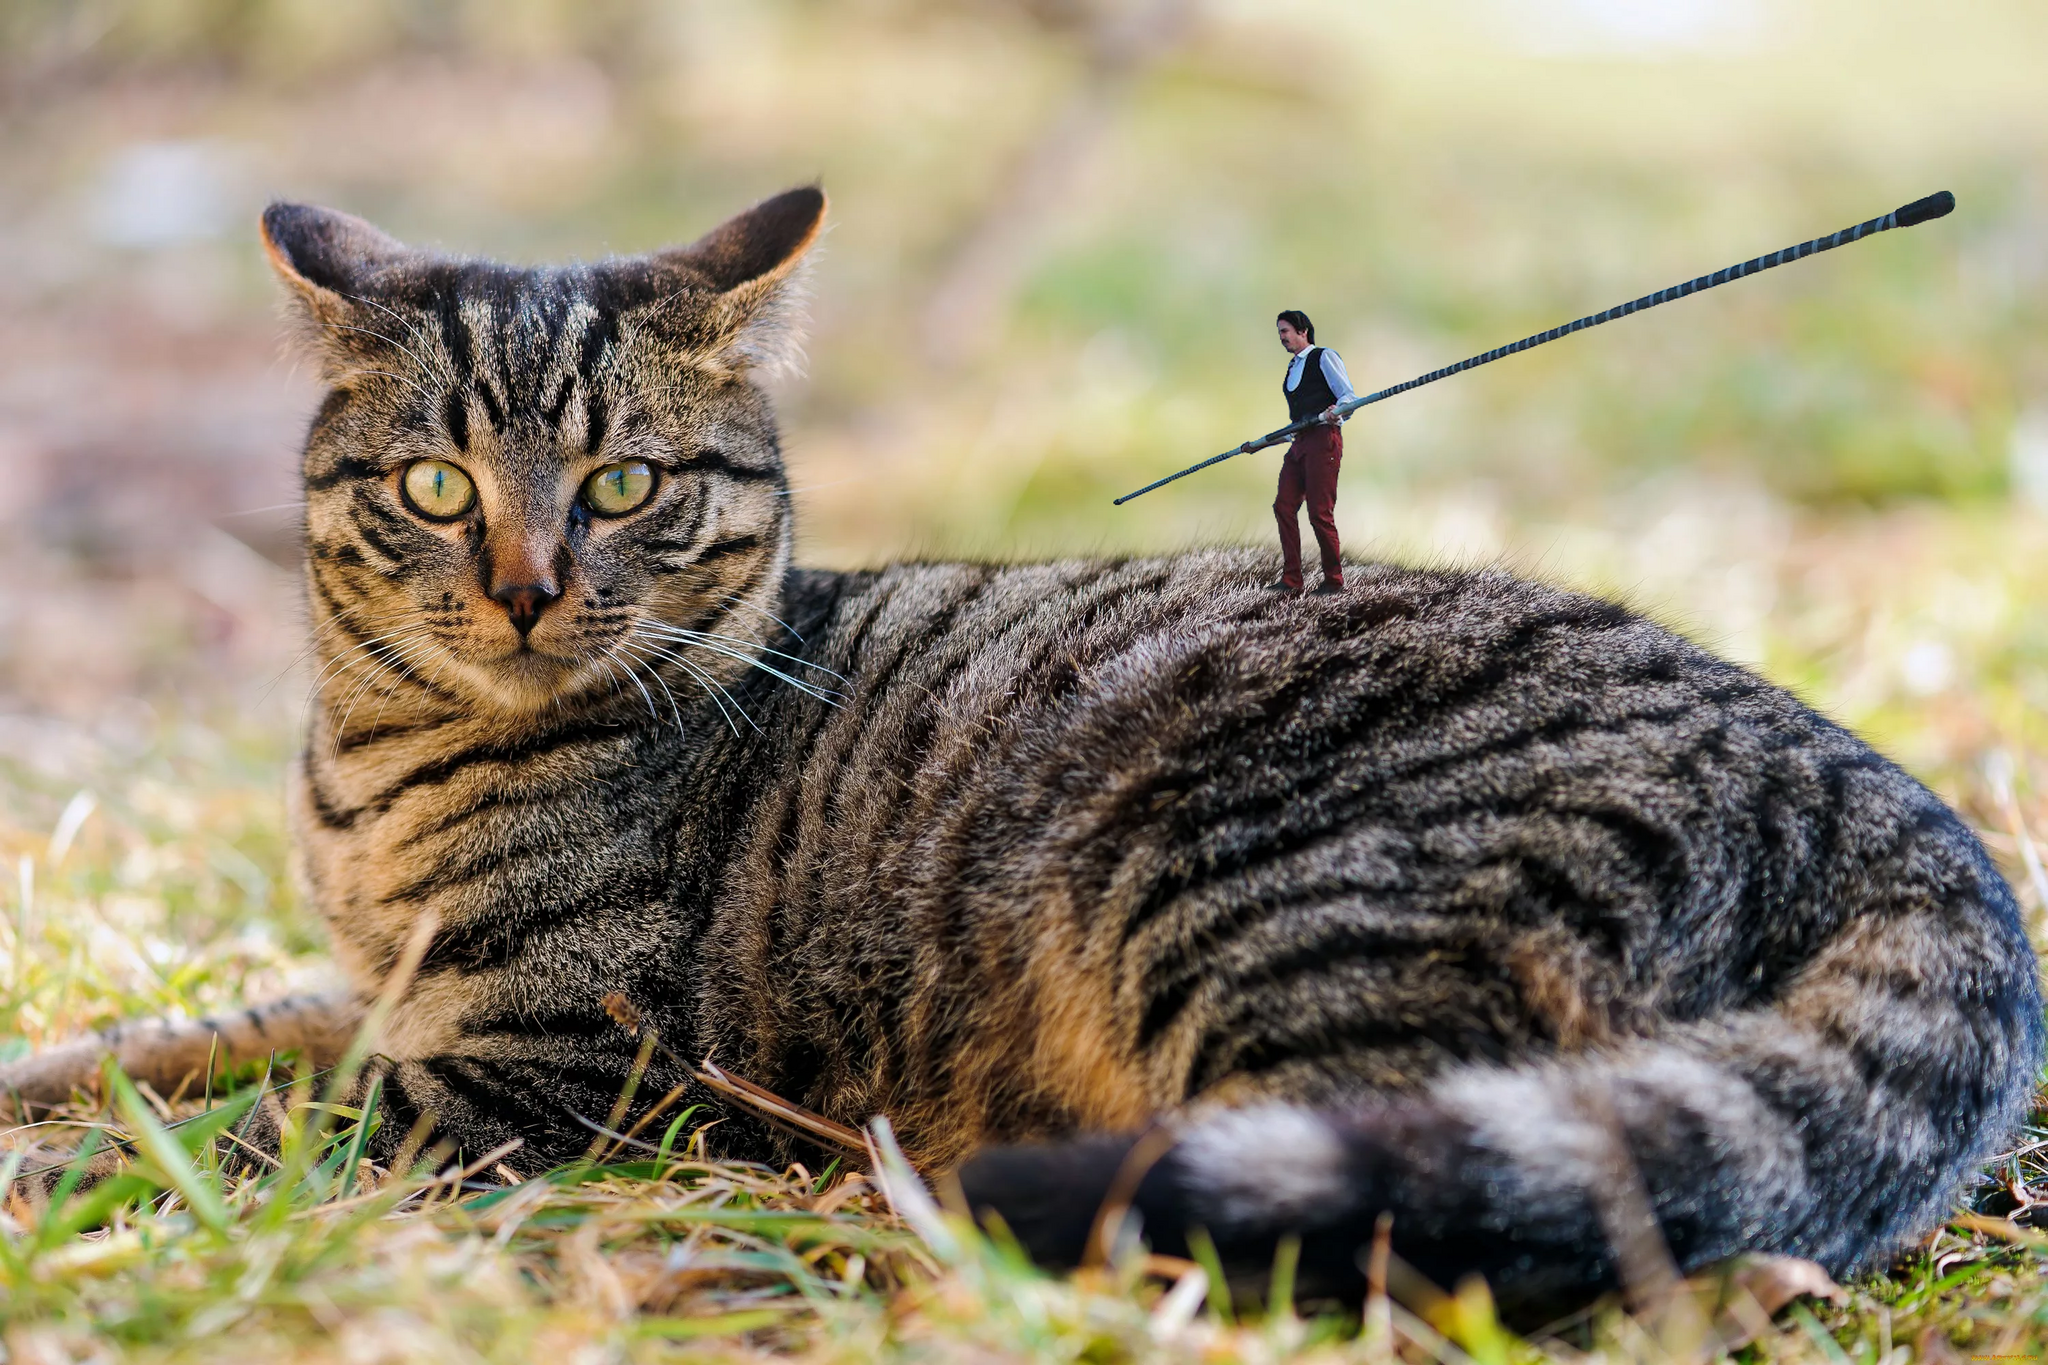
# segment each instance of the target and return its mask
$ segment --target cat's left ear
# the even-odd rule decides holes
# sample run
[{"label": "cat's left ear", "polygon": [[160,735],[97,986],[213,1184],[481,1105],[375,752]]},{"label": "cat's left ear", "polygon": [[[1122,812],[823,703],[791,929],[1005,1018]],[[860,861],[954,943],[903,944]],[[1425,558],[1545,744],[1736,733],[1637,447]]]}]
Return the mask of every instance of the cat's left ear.
[{"label": "cat's left ear", "polygon": [[803,299],[799,276],[807,253],[822,232],[828,201],[821,187],[807,185],[778,194],[733,217],[692,244],[606,267],[634,299],[624,312],[636,331],[691,352],[697,360],[741,371],[779,368],[795,363],[800,349]]},{"label": "cat's left ear", "polygon": [[294,313],[306,324],[313,348],[333,376],[380,361],[393,344],[379,335],[385,329],[363,316],[377,309],[376,296],[388,292],[423,254],[395,240],[366,221],[338,211],[302,204],[272,203],[260,220],[264,245],[274,269],[291,292]]}]

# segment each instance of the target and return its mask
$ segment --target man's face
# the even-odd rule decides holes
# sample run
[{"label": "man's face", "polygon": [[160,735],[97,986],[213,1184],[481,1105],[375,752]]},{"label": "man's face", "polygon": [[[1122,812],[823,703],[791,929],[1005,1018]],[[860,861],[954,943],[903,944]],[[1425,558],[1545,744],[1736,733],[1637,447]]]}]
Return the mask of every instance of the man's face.
[{"label": "man's face", "polygon": [[1311,344],[1309,340],[1288,321],[1282,319],[1277,321],[1276,328],[1280,342],[1289,354],[1296,354]]}]

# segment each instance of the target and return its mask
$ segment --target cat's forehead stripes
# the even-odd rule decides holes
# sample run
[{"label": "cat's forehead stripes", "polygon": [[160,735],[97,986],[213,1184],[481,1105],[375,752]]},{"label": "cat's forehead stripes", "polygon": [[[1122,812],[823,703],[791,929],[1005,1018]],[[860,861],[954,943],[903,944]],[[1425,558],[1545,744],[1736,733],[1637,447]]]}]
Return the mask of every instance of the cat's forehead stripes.
[{"label": "cat's forehead stripes", "polygon": [[452,384],[445,405],[444,421],[458,448],[468,449],[469,407],[473,402],[494,431],[502,432],[524,423],[575,437],[574,445],[592,454],[601,446],[610,420],[608,369],[615,355],[620,325],[615,307],[592,294],[588,271],[511,272],[493,268],[457,274],[444,285],[433,314],[450,366]]}]

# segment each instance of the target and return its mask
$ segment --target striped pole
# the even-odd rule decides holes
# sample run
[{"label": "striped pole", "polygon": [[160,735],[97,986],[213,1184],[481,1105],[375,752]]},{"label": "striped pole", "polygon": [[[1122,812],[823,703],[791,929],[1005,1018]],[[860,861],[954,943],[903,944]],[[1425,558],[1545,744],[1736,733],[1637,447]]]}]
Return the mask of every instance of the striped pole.
[{"label": "striped pole", "polygon": [[[1338,421],[1359,409],[1413,389],[1606,322],[1896,228],[1911,226],[1950,214],[1956,204],[1950,191],[1942,191],[1860,224],[1713,272],[1483,353],[1385,389],[1349,400],[1336,407]],[[1113,500],[1118,506],[1153,490],[1222,461],[1280,443],[1320,421],[1319,416],[1292,423]]]}]

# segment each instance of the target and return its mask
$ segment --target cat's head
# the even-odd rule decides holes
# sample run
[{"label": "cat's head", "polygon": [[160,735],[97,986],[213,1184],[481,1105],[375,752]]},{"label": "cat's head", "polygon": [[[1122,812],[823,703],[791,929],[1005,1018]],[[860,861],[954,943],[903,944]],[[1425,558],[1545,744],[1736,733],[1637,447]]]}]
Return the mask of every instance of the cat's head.
[{"label": "cat's head", "polygon": [[772,410],[752,377],[789,359],[796,345],[793,275],[822,227],[826,198],[816,187],[772,197],[686,247],[589,265],[528,270],[414,250],[347,214],[294,204],[274,204],[263,215],[263,239],[330,390],[312,425],[303,460],[309,592],[322,651],[347,679],[351,662],[405,676],[467,704],[524,712],[610,691],[686,661],[713,678],[732,673],[734,641],[759,639],[789,557],[790,511]]}]

